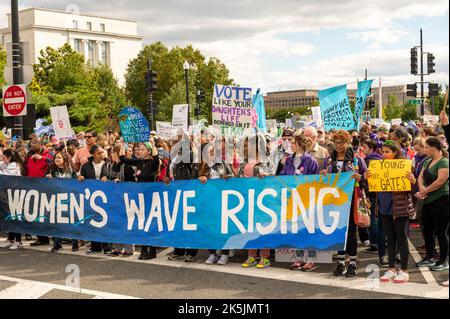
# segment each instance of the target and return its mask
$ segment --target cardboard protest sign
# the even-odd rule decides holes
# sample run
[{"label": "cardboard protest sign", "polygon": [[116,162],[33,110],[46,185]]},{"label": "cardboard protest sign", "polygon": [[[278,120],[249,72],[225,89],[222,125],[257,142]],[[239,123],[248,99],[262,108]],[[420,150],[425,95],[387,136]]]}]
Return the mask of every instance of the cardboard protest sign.
[{"label": "cardboard protest sign", "polygon": [[187,104],[183,104],[181,105],[174,105],[173,107],[172,120],[172,126],[175,128],[181,128],[185,131],[188,131],[188,106]]},{"label": "cardboard protest sign", "polygon": [[316,123],[317,127],[319,127],[323,125],[322,116],[320,108],[320,106],[316,107],[313,107],[311,108],[312,112],[312,121]]},{"label": "cardboard protest sign", "polygon": [[276,119],[270,119],[266,121],[267,130],[271,133],[275,133],[278,130],[277,121]]},{"label": "cardboard protest sign", "polygon": [[320,107],[325,130],[329,131],[333,129],[338,130],[342,129],[348,131],[356,128],[347,93],[347,84],[319,91]]},{"label": "cardboard protest sign", "polygon": [[158,136],[164,139],[169,140],[177,137],[177,129],[172,126],[171,123],[167,122],[164,122],[156,121],[156,131]]},{"label": "cardboard protest sign", "polygon": [[55,136],[58,140],[63,139],[69,139],[75,137],[74,131],[72,130],[67,109],[67,106],[59,106],[57,107],[51,107],[50,110],[53,125],[53,129],[55,133]]},{"label": "cardboard protest sign", "polygon": [[411,191],[411,183],[406,177],[406,172],[411,172],[412,166],[412,160],[372,160],[369,166],[370,172],[370,176],[368,180],[369,188],[369,192],[396,192]]},{"label": "cardboard protest sign", "polygon": [[431,126],[435,126],[439,121],[439,116],[437,115],[423,115],[422,119],[424,124],[427,125]]},{"label": "cardboard protest sign", "polygon": [[131,107],[127,107],[121,111],[119,115],[119,122],[121,131],[123,138],[126,143],[131,143],[148,142],[150,139],[150,131],[149,124],[147,120],[144,116],[138,109]]},{"label": "cardboard protest sign", "polygon": [[212,109],[212,117],[213,125],[220,126],[222,130],[222,135],[235,136],[239,137],[249,135],[252,133],[252,112],[253,108],[252,99],[252,88],[246,88],[218,85],[216,84],[214,87]]},{"label": "cardboard protest sign", "polygon": [[401,125],[403,123],[402,120],[403,119],[392,119],[391,122],[392,125]]}]

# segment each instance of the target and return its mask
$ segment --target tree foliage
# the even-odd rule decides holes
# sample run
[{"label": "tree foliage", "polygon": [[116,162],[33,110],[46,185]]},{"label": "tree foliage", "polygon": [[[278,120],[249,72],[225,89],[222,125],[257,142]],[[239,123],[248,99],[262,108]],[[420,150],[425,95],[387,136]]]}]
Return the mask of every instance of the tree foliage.
[{"label": "tree foliage", "polygon": [[183,48],[177,46],[170,49],[160,42],[156,42],[147,46],[140,52],[138,56],[129,63],[126,76],[126,82],[125,89],[127,97],[133,105],[141,109],[141,111],[146,112],[145,76],[147,69],[147,62],[150,58],[152,62],[152,70],[158,72],[158,91],[152,96],[161,107],[156,119],[171,119],[173,104],[186,104],[185,83],[185,72],[183,68],[184,61],[188,61],[190,65],[196,66],[188,71],[191,112],[193,112],[196,103],[195,98],[195,92],[200,88],[205,91],[205,102],[201,104],[201,113],[203,118],[211,119],[211,104],[214,84],[233,85],[233,80],[229,78],[229,70],[221,61],[214,57],[207,60],[203,54],[198,50],[189,45]]},{"label": "tree foliage", "polygon": [[1,45],[0,48],[0,86],[4,85],[6,81],[5,82],[4,75],[4,70],[6,66],[7,58],[6,51]]},{"label": "tree foliage", "polygon": [[103,131],[109,128],[117,127],[117,116],[120,110],[126,103],[124,92],[119,86],[112,72],[108,67],[103,65],[92,67],[84,62],[84,56],[73,50],[68,43],[57,49],[49,47],[42,51],[37,64],[33,66],[35,75],[29,87],[33,102],[36,106],[37,117],[46,117],[50,120],[49,108],[53,106],[67,105],[72,126],[77,131],[91,129]]}]

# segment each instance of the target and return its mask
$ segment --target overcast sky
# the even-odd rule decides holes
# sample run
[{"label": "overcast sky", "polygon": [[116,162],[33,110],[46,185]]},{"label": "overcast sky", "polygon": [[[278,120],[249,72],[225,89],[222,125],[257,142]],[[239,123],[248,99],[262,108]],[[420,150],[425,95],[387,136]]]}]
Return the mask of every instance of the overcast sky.
[{"label": "overcast sky", "polygon": [[[163,0],[114,0],[104,1],[78,0],[19,0],[21,8],[37,7],[64,10],[71,4],[78,5],[81,14],[87,14],[137,20],[139,32],[144,38],[144,45],[159,40],[169,46],[192,44],[207,56],[216,56],[230,68],[232,78],[242,86],[260,88],[263,92],[304,88],[322,88],[353,82],[364,77],[364,69],[368,68],[369,78],[383,78],[383,85],[404,84],[417,81],[416,77],[409,75],[409,56],[411,47],[419,44],[419,28],[424,30],[424,50],[435,53],[437,72],[426,79],[442,83],[448,83],[449,73],[449,0],[375,0],[371,1],[353,0],[260,0],[256,1],[242,0]],[[6,26],[6,15],[9,11],[10,1],[0,0],[0,27]]]}]

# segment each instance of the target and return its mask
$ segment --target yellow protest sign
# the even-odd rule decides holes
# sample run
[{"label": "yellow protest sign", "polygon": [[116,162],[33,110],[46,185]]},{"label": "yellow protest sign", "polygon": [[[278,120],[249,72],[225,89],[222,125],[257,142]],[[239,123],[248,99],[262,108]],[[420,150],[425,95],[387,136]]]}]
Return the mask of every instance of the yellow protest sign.
[{"label": "yellow protest sign", "polygon": [[368,178],[369,190],[371,192],[394,192],[411,191],[411,183],[406,177],[406,172],[411,172],[412,166],[412,160],[372,160],[369,165],[370,173],[370,177]]},{"label": "yellow protest sign", "polygon": [[1,130],[0,131],[0,142],[4,142],[7,141],[7,138]]}]

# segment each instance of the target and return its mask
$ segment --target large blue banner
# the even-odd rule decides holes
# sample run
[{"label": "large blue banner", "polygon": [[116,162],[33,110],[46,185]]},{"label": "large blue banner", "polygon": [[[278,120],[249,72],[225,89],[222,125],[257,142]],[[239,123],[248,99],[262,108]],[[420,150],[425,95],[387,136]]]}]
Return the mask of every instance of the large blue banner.
[{"label": "large blue banner", "polygon": [[358,82],[358,88],[356,96],[355,109],[355,121],[358,131],[360,128],[360,119],[361,119],[364,108],[369,91],[373,82],[373,80],[364,80],[366,81],[362,81]]},{"label": "large blue banner", "polygon": [[329,131],[333,129],[338,130],[342,129],[348,131],[356,128],[354,117],[351,110],[347,92],[347,85],[340,85],[342,86],[333,87],[328,89],[322,90],[318,92],[323,123],[326,131]]},{"label": "large blue banner", "polygon": [[294,176],[220,180],[211,180],[204,185],[197,181],[176,181],[169,185],[158,183],[122,183],[57,179],[36,179],[21,177],[0,176],[0,230],[24,233],[114,243],[150,245],[163,247],[226,249],[289,248],[325,250],[344,250],[354,183],[350,173],[322,176]]}]

